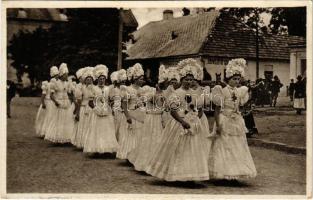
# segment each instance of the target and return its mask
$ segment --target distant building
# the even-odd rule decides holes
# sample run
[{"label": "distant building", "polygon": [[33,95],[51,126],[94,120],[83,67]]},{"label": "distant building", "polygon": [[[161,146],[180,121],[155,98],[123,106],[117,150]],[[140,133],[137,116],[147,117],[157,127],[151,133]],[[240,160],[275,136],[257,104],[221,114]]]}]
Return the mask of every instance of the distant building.
[{"label": "distant building", "polygon": [[[198,14],[185,16],[176,18],[169,16],[170,12],[166,10],[163,20],[149,23],[133,33],[133,42],[127,52],[129,56],[127,59],[129,63],[141,62],[144,66],[148,75],[152,74],[156,75],[160,64],[167,66],[176,65],[181,59],[193,57],[198,60],[204,67],[210,75],[213,81],[215,78],[215,73],[221,73],[223,79],[225,75],[225,67],[230,59],[235,58],[243,58],[247,60],[246,78],[256,80],[256,55],[255,34],[253,30],[234,18],[225,15],[221,15],[218,11],[202,12]],[[305,38],[294,36],[290,36],[262,34],[260,37],[259,60],[259,72],[260,78],[264,78],[266,74],[271,75],[277,75],[285,86],[289,84],[290,80],[290,52],[288,47],[288,43],[293,42],[304,42]],[[286,92],[286,86],[281,90]]]},{"label": "distant building", "polygon": [[[21,31],[27,31],[32,32],[40,27],[44,29],[49,29],[52,25],[60,23],[68,23],[69,19],[66,15],[68,9],[40,9],[36,8],[26,9],[7,9],[7,44],[9,44],[13,36],[18,34]],[[138,26],[138,22],[130,9],[124,10],[120,9],[119,13],[116,17],[120,19],[118,24],[115,25],[120,27],[116,30],[119,32],[113,33],[122,37],[119,37],[120,41],[116,41],[116,48],[119,51],[113,52],[111,49],[106,52],[102,52],[108,55],[108,60],[115,60],[119,59],[119,65],[122,65],[122,58],[123,43],[127,38],[128,34],[136,30]],[[10,55],[8,55],[8,60],[7,64],[8,70],[8,79],[16,81],[16,70],[11,66],[12,60],[10,59]],[[96,47],[104,44],[94,42],[85,48],[86,52],[79,52],[83,54],[87,54],[91,52],[95,52]],[[119,43],[119,49],[117,47]]]}]

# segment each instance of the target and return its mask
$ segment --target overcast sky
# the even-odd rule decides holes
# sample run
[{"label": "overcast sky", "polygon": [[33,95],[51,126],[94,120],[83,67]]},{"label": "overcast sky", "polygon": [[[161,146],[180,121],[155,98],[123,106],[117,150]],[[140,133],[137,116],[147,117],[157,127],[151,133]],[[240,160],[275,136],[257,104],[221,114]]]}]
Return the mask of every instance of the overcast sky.
[{"label": "overcast sky", "polygon": [[[137,20],[139,24],[139,28],[143,26],[151,21],[157,21],[162,20],[163,11],[169,8],[131,8],[131,9]],[[174,17],[178,17],[182,16],[182,8],[170,8],[174,13]],[[270,16],[266,14],[263,15],[263,19],[266,25],[267,23],[268,25],[270,18]]]}]

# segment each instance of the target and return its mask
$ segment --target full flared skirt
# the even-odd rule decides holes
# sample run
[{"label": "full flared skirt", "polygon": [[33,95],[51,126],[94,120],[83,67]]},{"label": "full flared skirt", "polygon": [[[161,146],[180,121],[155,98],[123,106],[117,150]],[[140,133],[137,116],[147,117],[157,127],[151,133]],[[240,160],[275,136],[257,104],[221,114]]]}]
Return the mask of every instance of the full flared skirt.
[{"label": "full flared skirt", "polygon": [[210,174],[212,178],[217,179],[232,179],[251,178],[255,177],[257,173],[248,145],[246,137],[246,129],[243,118],[238,116],[233,118],[220,115],[220,128],[221,134],[217,135],[213,143],[209,164]]},{"label": "full flared skirt", "polygon": [[115,128],[117,141],[119,141],[119,137],[120,133],[119,133],[121,125],[121,122],[124,121],[125,117],[124,113],[120,111],[114,111],[114,118]]},{"label": "full flared skirt", "polygon": [[137,110],[129,111],[129,115],[130,114],[132,118],[132,122],[131,124],[127,123],[126,118],[122,118],[122,119],[119,130],[119,149],[117,152],[116,157],[120,159],[128,159],[129,154],[132,150],[136,148],[136,146],[138,143],[143,125],[144,114],[143,111]]},{"label": "full flared skirt", "polygon": [[78,148],[83,148],[86,134],[87,134],[90,128],[91,117],[91,113],[92,111],[90,107],[84,106],[80,108],[79,119],[79,121],[75,122],[75,125],[73,133],[71,140],[71,143]]},{"label": "full flared skirt", "polygon": [[90,123],[90,127],[86,135],[86,138],[83,151],[86,153],[112,153],[117,151],[119,146],[116,137],[114,119],[112,115],[103,116],[101,117],[97,115],[93,112],[90,117],[91,122]]},{"label": "full flared skirt", "polygon": [[297,109],[305,109],[305,99],[303,98],[295,98],[294,101],[294,108]]},{"label": "full flared skirt", "polygon": [[154,155],[156,148],[160,145],[160,141],[162,137],[162,129],[163,131],[162,122],[162,118],[161,114],[146,114],[146,115],[141,133],[141,136],[138,142],[137,146],[134,150],[130,152],[129,157],[129,161],[133,164],[135,169],[138,171],[145,171],[145,169],[149,163],[150,159]]},{"label": "full flared skirt", "polygon": [[157,148],[148,165],[146,168],[146,172],[151,175],[167,181],[196,181],[207,180],[209,179],[208,158],[208,150],[207,143],[203,139],[203,133],[197,133],[193,135],[189,134],[182,134],[183,130],[182,125],[175,120],[173,118],[167,125],[163,131],[162,135],[161,144]]},{"label": "full flared skirt", "polygon": [[73,133],[74,126],[74,122],[73,107],[71,106],[67,108],[56,108],[56,110],[54,114],[55,115],[52,120],[50,126],[49,124],[49,129],[46,135],[45,134],[45,139],[54,143],[70,143]]}]

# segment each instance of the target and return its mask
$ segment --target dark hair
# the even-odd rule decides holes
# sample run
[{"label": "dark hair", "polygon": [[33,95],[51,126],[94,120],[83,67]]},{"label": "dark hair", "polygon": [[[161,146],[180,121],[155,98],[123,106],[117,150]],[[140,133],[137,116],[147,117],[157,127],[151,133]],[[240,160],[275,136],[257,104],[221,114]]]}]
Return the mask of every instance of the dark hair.
[{"label": "dark hair", "polygon": [[240,76],[241,78],[241,74],[236,74],[232,75],[232,76],[227,78],[225,75],[224,81],[227,83],[229,82],[229,80],[235,76]]}]

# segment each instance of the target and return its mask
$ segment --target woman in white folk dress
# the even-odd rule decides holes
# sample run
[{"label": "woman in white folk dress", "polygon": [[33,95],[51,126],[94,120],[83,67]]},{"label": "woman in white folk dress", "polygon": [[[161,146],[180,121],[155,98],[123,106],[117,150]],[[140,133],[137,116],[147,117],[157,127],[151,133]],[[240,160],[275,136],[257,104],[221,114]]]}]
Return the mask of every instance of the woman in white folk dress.
[{"label": "woman in white folk dress", "polygon": [[212,148],[212,158],[209,163],[210,173],[211,177],[215,179],[230,180],[234,180],[244,178],[254,178],[257,174],[256,169],[247,143],[246,134],[247,130],[246,129],[244,120],[239,110],[239,106],[245,104],[249,98],[248,90],[237,88],[240,80],[244,75],[244,69],[246,65],[246,61],[243,59],[232,59],[226,67],[226,76],[227,86],[223,88],[218,85],[213,88],[212,92],[214,105],[217,105],[216,109],[217,115],[216,121],[217,127],[217,135]]},{"label": "woman in white folk dress", "polygon": [[162,92],[158,87],[157,89],[149,86],[144,86],[142,89],[142,93],[146,98],[146,113],[140,139],[135,149],[131,151],[129,156],[129,160],[134,166],[135,170],[140,171],[144,171],[148,164],[151,158],[154,154],[156,149],[160,144],[160,140],[163,129],[162,122],[162,116],[163,110],[164,98],[162,98]]},{"label": "woman in white folk dress", "polygon": [[116,157],[120,159],[128,159],[129,154],[136,146],[137,142],[140,137],[141,127],[142,129],[144,118],[144,113],[141,105],[139,101],[139,94],[141,86],[144,84],[144,72],[141,65],[137,62],[135,65],[127,69],[127,75],[128,79],[131,83],[131,85],[127,87],[121,87],[122,101],[122,109],[125,116],[125,120],[121,121],[121,124],[119,130],[119,143],[120,147],[117,153]]},{"label": "woman in white folk dress", "polygon": [[164,71],[166,72],[162,74],[164,74],[165,78],[163,79],[167,79],[168,85],[166,88],[162,93],[165,98],[164,111],[162,115],[162,119],[163,127],[165,127],[172,117],[170,113],[170,110],[168,106],[169,105],[168,102],[169,96],[173,94],[175,90],[179,88],[180,86],[180,78],[179,71],[177,67],[170,67]]},{"label": "woman in white folk dress", "polygon": [[201,126],[204,130],[200,132],[203,134],[204,139],[207,143],[208,151],[208,157],[209,159],[212,155],[211,153],[212,143],[216,134],[216,125],[214,122],[210,127],[209,121],[204,113],[204,109],[210,104],[211,98],[210,92],[208,87],[202,87],[200,84],[203,78],[203,69],[200,65],[196,68],[199,70],[197,74],[199,76],[195,78],[191,84],[192,84],[191,89],[191,97],[196,99],[197,103],[196,101],[197,107],[199,112],[201,112],[200,118]]},{"label": "woman in white folk dress", "polygon": [[[36,117],[35,126],[36,135],[40,137],[44,138],[48,128],[48,126],[51,121],[52,114],[56,107],[52,104],[52,102],[50,98],[50,83],[47,81],[43,81],[42,84],[42,91],[41,104],[40,106]],[[54,66],[50,68],[50,73],[51,79],[57,79],[58,77],[59,72],[58,67]]]},{"label": "woman in white folk dress", "polygon": [[49,84],[49,82],[47,81],[43,81],[41,84],[42,93],[41,98],[41,103],[38,109],[37,114],[35,120],[35,131],[36,135],[42,138],[44,137],[43,124],[44,121],[48,111],[47,112],[46,102],[46,98],[48,90]]},{"label": "woman in white folk dress", "polygon": [[122,121],[125,121],[125,117],[123,111],[122,113],[121,100],[122,100],[121,95],[121,88],[125,87],[125,82],[127,79],[127,77],[126,70],[122,69],[121,70],[113,72],[110,77],[113,84],[113,86],[110,93],[110,99],[114,100],[113,101],[112,110],[113,110],[115,126],[116,136],[116,137],[119,142],[119,129]]},{"label": "woman in white folk dress", "polygon": [[81,89],[78,88],[75,93],[77,104],[76,114],[75,119],[78,123],[77,126],[77,130],[73,139],[72,140],[72,144],[74,144],[77,148],[82,149],[83,149],[86,135],[89,130],[90,126],[92,108],[88,105],[89,101],[93,99],[95,94],[94,93],[94,83],[93,85],[94,78],[93,67],[85,67],[82,73],[82,78],[84,82],[84,84],[82,84]]},{"label": "woman in white folk dress", "polygon": [[94,75],[98,83],[94,88],[95,94],[94,98],[89,103],[93,109],[92,109],[89,126],[90,127],[86,135],[86,139],[84,143],[84,153],[112,153],[117,151],[118,145],[115,133],[115,128],[114,119],[110,105],[110,87],[105,85],[106,80],[108,76],[108,68],[104,65],[99,64],[94,69]]},{"label": "woman in white folk dress", "polygon": [[73,113],[75,117],[74,131],[71,139],[71,143],[75,146],[78,147],[77,142],[79,137],[77,133],[78,133],[78,125],[80,121],[79,120],[80,116],[79,109],[79,104],[78,99],[81,99],[82,92],[82,88],[84,84],[84,80],[82,77],[82,76],[84,72],[85,68],[80,68],[76,73],[76,78],[77,78],[79,82],[76,86],[74,90],[74,103],[75,107]]},{"label": "woman in white folk dress", "polygon": [[207,150],[207,142],[203,140],[203,128],[199,116],[200,114],[195,106],[196,104],[196,99],[191,97],[190,85],[194,78],[198,77],[197,70],[198,65],[194,59],[188,59],[181,61],[178,65],[180,70],[181,80],[181,87],[174,92],[169,98],[172,118],[163,131],[160,145],[159,145],[151,159],[146,169],[147,173],[166,181],[193,181],[208,180],[209,176]]},{"label": "woman in white folk dress", "polygon": [[62,63],[59,68],[59,75],[60,79],[55,81],[51,83],[51,99],[57,108],[56,109],[55,116],[51,123],[51,127],[44,138],[54,143],[70,143],[73,132],[74,126],[74,122],[73,111],[71,108],[71,102],[69,97],[69,93],[71,93],[71,86],[67,80],[68,74],[68,69],[66,63]]}]

